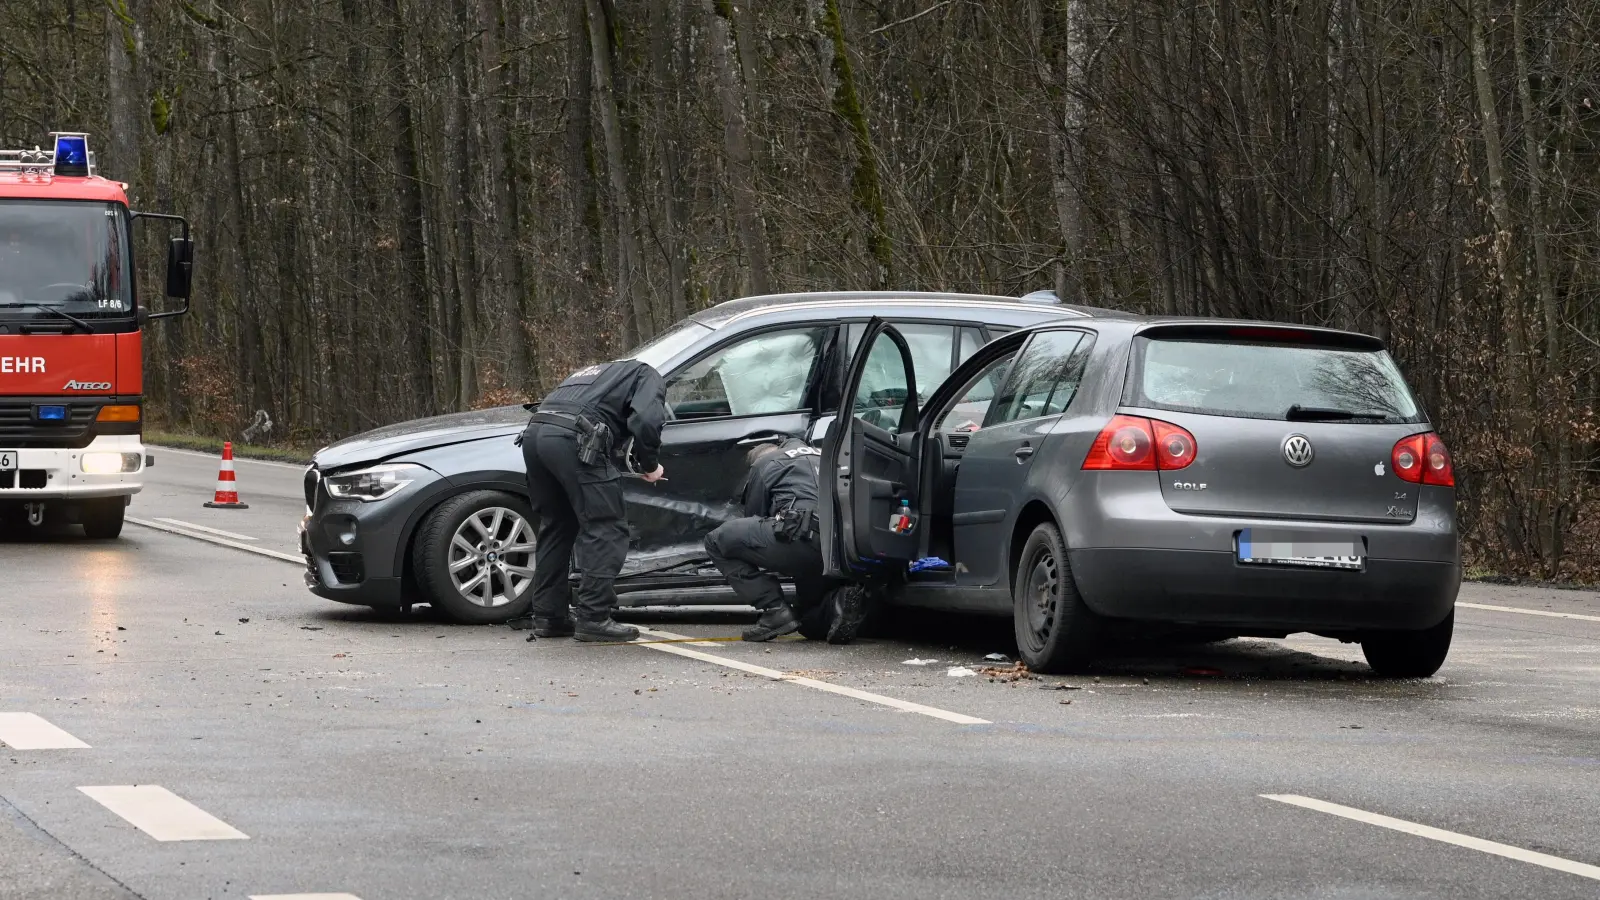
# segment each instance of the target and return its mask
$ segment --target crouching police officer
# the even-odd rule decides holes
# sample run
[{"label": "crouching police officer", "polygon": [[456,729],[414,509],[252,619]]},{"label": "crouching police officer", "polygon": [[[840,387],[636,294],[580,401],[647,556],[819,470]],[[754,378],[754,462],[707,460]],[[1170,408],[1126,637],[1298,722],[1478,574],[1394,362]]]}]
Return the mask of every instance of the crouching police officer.
[{"label": "crouching police officer", "polygon": [[762,613],[756,624],[742,634],[745,641],[766,641],[802,629],[802,618],[784,599],[778,573],[794,578],[797,605],[806,612],[807,637],[825,636],[832,643],[848,643],[860,623],[862,595],[856,588],[837,588],[824,603],[825,582],[816,513],[820,451],[798,439],[788,438],[779,443],[759,443],[749,454],[750,469],[742,495],[745,517],[724,523],[707,536],[704,544],[714,564],[726,577],[737,595]]},{"label": "crouching police officer", "polygon": [[[540,637],[574,636],[579,641],[624,641],[638,637],[638,629],[615,621],[612,616],[618,602],[613,584],[625,561],[629,543],[623,492],[612,452],[631,436],[634,456],[646,481],[656,482],[665,474],[658,460],[661,427],[666,418],[664,380],[653,367],[635,360],[622,360],[590,366],[575,372],[548,394],[533,413],[521,439],[533,511],[538,518],[531,615],[534,634]],[[574,596],[568,577],[576,545],[583,564]]]}]

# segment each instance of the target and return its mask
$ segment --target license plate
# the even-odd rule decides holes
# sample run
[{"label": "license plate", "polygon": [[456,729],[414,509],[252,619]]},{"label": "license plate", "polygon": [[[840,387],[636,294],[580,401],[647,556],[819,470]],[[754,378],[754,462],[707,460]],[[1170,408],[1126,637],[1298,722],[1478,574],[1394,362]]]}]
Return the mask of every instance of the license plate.
[{"label": "license plate", "polygon": [[17,457],[16,451],[0,451],[0,472],[12,471],[18,468]]},{"label": "license plate", "polygon": [[1315,534],[1244,529],[1239,533],[1237,541],[1237,557],[1240,564],[1271,565],[1350,570],[1361,570],[1364,566],[1364,542],[1359,538],[1336,538]]}]

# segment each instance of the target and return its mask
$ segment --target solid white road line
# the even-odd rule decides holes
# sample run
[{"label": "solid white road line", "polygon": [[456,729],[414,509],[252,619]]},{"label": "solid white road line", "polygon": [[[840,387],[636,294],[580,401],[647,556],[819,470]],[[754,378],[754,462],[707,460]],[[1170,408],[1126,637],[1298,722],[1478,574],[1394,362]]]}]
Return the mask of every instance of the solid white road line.
[{"label": "solid white road line", "polygon": [[[993,724],[986,720],[809,678],[698,651],[679,644],[651,643],[640,641],[639,645],[650,649],[690,658],[780,681],[792,683],[904,711],[911,712],[958,724],[969,725]],[[683,636],[655,630],[640,629],[642,633],[661,639],[683,639]]]},{"label": "solid white road line", "polygon": [[1298,795],[1263,795],[1264,798],[1426,838],[1568,873],[1600,881],[1600,866],[1591,865],[1407,821]]},{"label": "solid white road line", "polygon": [[249,895],[248,900],[361,900],[356,895],[345,893],[299,893],[295,894]]},{"label": "solid white road line", "polygon": [[1473,603],[1458,601],[1456,605],[1460,607],[1498,612],[1503,612],[1546,617],[1571,619],[1596,622],[1600,622],[1600,616],[1595,616],[1579,614],[1536,610],[1521,608]]},{"label": "solid white road line", "polygon": [[[152,444],[146,444],[147,450],[158,450],[164,453],[172,453],[203,458],[216,462],[220,460],[220,451],[216,453],[206,453]],[[291,469],[301,472],[305,470],[306,466],[274,461],[244,458],[236,456],[234,461],[236,464],[242,463]]]},{"label": "solid white road line", "polygon": [[717,642],[709,641],[695,641],[685,636],[663,631],[637,626],[642,634],[661,640],[670,640],[688,643],[693,646],[718,647]]},{"label": "solid white road line", "polygon": [[88,749],[89,745],[35,714],[23,712],[0,712],[0,742],[16,750],[69,749]]},{"label": "solid white road line", "polygon": [[249,839],[246,835],[162,787],[154,785],[130,786],[87,786],[78,789],[139,829],[158,841],[235,840]]},{"label": "solid white road line", "polygon": [[192,531],[158,521],[148,520],[127,516],[126,521],[141,526],[252,553],[287,562],[304,565],[304,561],[302,557],[265,548],[252,546],[226,538]]},{"label": "solid white road line", "polygon": [[153,521],[166,523],[173,526],[205,533],[235,540],[255,542],[258,538],[213,528],[198,524],[170,518],[156,517]]}]

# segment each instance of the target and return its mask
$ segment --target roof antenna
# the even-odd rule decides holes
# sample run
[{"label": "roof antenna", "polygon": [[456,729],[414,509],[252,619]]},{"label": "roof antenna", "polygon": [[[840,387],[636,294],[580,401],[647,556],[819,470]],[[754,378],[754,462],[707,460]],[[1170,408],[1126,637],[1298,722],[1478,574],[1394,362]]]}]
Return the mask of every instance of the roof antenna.
[{"label": "roof antenna", "polygon": [[1039,290],[1027,294],[1020,298],[1022,302],[1046,305],[1059,305],[1061,301],[1053,291],[1049,290]]}]

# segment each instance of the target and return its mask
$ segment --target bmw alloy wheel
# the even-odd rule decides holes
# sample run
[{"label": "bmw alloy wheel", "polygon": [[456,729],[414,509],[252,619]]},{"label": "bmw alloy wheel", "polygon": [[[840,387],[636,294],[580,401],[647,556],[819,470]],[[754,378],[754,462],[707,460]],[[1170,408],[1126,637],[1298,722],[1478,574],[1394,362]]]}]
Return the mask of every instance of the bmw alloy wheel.
[{"label": "bmw alloy wheel", "polygon": [[502,507],[490,507],[473,512],[463,521],[452,536],[448,560],[449,575],[458,593],[469,602],[487,608],[503,606],[520,598],[532,583],[534,546],[533,531],[527,520],[516,511]]}]

